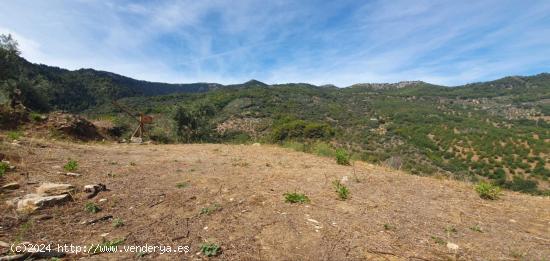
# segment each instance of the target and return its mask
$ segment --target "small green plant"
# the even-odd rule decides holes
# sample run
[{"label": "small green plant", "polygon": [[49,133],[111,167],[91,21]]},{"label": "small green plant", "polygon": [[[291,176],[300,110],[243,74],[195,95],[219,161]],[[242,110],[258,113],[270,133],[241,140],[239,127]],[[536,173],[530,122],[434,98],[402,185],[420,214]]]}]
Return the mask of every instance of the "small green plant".
[{"label": "small green plant", "polygon": [[385,223],[387,224],[384,224],[384,229],[387,230],[393,230],[395,227],[393,225],[389,224]]},{"label": "small green plant", "polygon": [[203,254],[209,257],[216,256],[220,254],[221,250],[220,246],[214,243],[205,243],[201,245],[200,249]]},{"label": "small green plant", "polygon": [[78,168],[78,162],[74,160],[70,159],[69,160],[64,166],[63,165],[64,170],[69,171],[76,171]]},{"label": "small green plant", "polygon": [[483,233],[483,230],[478,225],[474,225],[476,226],[470,227],[470,230],[477,232]]},{"label": "small green plant", "polygon": [[2,177],[9,169],[9,165],[5,162],[0,162],[0,177]]},{"label": "small green plant", "polygon": [[31,229],[34,225],[34,224],[32,220],[28,220],[28,221],[24,223],[19,226],[19,230],[16,237],[16,242],[21,242],[26,235],[30,228]]},{"label": "small green plant", "polygon": [[449,226],[445,228],[445,232],[449,233],[448,234],[452,233],[456,233],[458,232],[456,228],[452,226]]},{"label": "small green plant", "polygon": [[446,244],[445,240],[442,239],[442,238],[434,236],[430,237],[433,238],[431,239],[435,241],[434,242],[441,245],[445,245]]},{"label": "small green plant", "polygon": [[343,149],[337,149],[336,152],[336,160],[337,164],[342,165],[350,165],[350,157],[348,153]]},{"label": "small green plant", "polygon": [[120,218],[115,218],[113,221],[113,227],[118,228],[124,226],[124,221]]},{"label": "small green plant", "polygon": [[292,203],[309,203],[310,201],[308,197],[305,194],[293,192],[294,193],[286,193],[284,194],[285,200],[285,202]]},{"label": "small green plant", "polygon": [[336,180],[332,182],[338,195],[341,200],[346,200],[349,196],[349,189],[343,184],[338,180]]},{"label": "small green plant", "polygon": [[101,208],[92,202],[89,202],[85,204],[85,210],[88,212],[92,213],[96,213],[102,210],[101,209]]},{"label": "small green plant", "polygon": [[7,132],[7,135],[8,139],[13,140],[19,140],[22,135],[20,131],[11,131]]},{"label": "small green plant", "polygon": [[189,183],[187,182],[180,182],[176,184],[176,187],[181,189],[185,188],[189,186]]},{"label": "small green plant", "polygon": [[481,198],[485,199],[494,200],[498,199],[501,192],[501,190],[499,187],[489,183],[483,182],[479,182],[475,187],[476,192],[480,195]]},{"label": "small green plant", "polygon": [[29,115],[29,117],[32,121],[37,122],[39,122],[43,120],[44,119],[42,115],[38,113],[34,112],[31,112]]},{"label": "small green plant", "polygon": [[208,215],[213,213],[219,210],[221,210],[222,206],[216,203],[211,206],[202,208],[200,212],[200,214]]},{"label": "small green plant", "polygon": [[134,162],[130,162],[129,165],[131,166],[135,166],[138,165]]}]

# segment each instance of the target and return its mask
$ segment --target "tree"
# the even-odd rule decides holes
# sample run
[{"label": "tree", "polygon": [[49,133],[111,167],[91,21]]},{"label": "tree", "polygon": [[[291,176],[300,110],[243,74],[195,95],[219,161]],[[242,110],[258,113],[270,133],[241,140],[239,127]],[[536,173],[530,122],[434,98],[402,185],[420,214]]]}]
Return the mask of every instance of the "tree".
[{"label": "tree", "polygon": [[177,137],[183,142],[202,141],[208,140],[212,138],[212,130],[211,125],[207,119],[215,114],[215,109],[212,105],[204,104],[191,109],[189,109],[182,107],[178,107],[174,116],[175,125]]},{"label": "tree", "polygon": [[19,46],[18,42],[14,39],[13,38],[11,34],[6,34],[8,35],[2,34],[0,34],[0,49],[4,49],[3,50],[16,55],[19,56],[21,53],[18,47]]}]

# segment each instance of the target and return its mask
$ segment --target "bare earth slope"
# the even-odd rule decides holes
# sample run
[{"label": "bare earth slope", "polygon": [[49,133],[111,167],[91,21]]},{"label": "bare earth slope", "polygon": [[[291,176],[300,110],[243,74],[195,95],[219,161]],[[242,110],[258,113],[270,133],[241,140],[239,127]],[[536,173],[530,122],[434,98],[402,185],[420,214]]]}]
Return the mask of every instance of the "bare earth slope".
[{"label": "bare earth slope", "polygon": [[[27,217],[3,206],[1,210],[0,240],[5,242],[26,241],[34,243],[61,243],[87,245],[101,242],[103,237],[109,240],[125,238],[123,245],[190,245],[191,253],[169,254],[150,253],[142,258],[193,260],[209,259],[198,253],[203,242],[214,242],[221,246],[223,252],[213,260],[497,260],[550,260],[550,199],[509,192],[505,192],[499,201],[481,200],[470,185],[461,182],[414,176],[363,163],[355,163],[356,179],[353,174],[353,167],[337,165],[334,160],[271,146],[254,146],[207,144],[187,145],[74,144],[39,140],[28,140],[20,146],[4,145],[3,151],[12,157],[18,169],[5,175],[1,185],[17,180],[23,186],[15,192],[1,192],[2,201],[32,192],[42,182],[71,183],[79,189],[72,202],[38,211]],[[68,259],[119,260],[137,258],[136,253],[104,253],[95,255],[69,255]],[[105,183],[110,190],[88,200],[82,190],[84,184]],[[284,202],[283,193],[304,192],[312,201],[308,204],[292,204]],[[345,201],[338,200],[332,181],[343,179],[351,191],[351,197]],[[69,157],[78,161],[80,177],[72,177],[59,174]],[[90,226],[81,222],[111,214],[124,221],[124,227],[114,228],[112,221],[101,221]],[[84,211],[85,202],[94,202],[103,209],[95,214]],[[36,220],[44,215],[52,215],[52,219]],[[206,206],[212,213],[200,213]]]}]

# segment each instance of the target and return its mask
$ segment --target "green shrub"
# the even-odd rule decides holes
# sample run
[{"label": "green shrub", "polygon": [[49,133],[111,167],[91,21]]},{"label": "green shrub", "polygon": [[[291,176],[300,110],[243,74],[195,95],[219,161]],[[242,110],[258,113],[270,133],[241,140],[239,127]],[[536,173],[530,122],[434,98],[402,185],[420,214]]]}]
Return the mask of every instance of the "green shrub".
[{"label": "green shrub", "polygon": [[302,120],[297,120],[285,119],[275,123],[273,128],[272,135],[272,140],[276,142],[283,141],[289,139],[321,139],[328,138],[334,135],[334,131],[327,123],[310,122]]},{"label": "green shrub", "polygon": [[39,113],[35,112],[31,112],[29,115],[29,117],[32,121],[37,122],[39,122],[43,120],[44,119],[42,115]]},{"label": "green shrub", "polygon": [[187,182],[180,182],[176,184],[176,187],[181,189],[184,188],[188,187],[189,185],[189,183]]},{"label": "green shrub", "polygon": [[8,169],[9,171],[9,166],[8,164],[4,162],[0,162],[0,177],[2,177],[7,171]]},{"label": "green shrub", "polygon": [[85,204],[85,210],[88,212],[92,213],[96,213],[102,210],[101,209],[101,208],[95,204],[91,202],[89,202]]},{"label": "green shrub", "polygon": [[337,149],[336,152],[336,160],[337,164],[342,165],[350,165],[350,157],[348,153],[343,149]]},{"label": "green shrub", "polygon": [[304,194],[300,193],[292,192],[294,193],[286,193],[284,194],[285,200],[285,202],[292,203],[306,203],[310,202],[309,198]]},{"label": "green shrub", "polygon": [[331,157],[335,157],[336,154],[335,151],[330,144],[322,142],[318,142],[313,145],[312,150],[313,153],[320,156]]},{"label": "green shrub", "polygon": [[338,195],[341,200],[346,200],[349,196],[349,189],[343,184],[338,180],[336,180],[332,182]]},{"label": "green shrub", "polygon": [[22,135],[20,131],[9,131],[7,134],[8,139],[13,140],[19,140]]},{"label": "green shrub", "polygon": [[220,246],[214,243],[205,243],[201,245],[200,249],[203,254],[209,257],[216,256],[220,254],[221,250]]},{"label": "green shrub", "polygon": [[69,171],[74,171],[78,169],[78,162],[74,160],[71,160],[71,159],[63,166],[64,170]]},{"label": "green shrub", "polygon": [[120,218],[115,218],[113,221],[113,227],[118,228],[124,226],[124,221]]},{"label": "green shrub", "polygon": [[493,200],[498,199],[501,192],[501,189],[497,186],[484,182],[479,182],[475,187],[476,192],[482,197],[480,198]]},{"label": "green shrub", "polygon": [[538,190],[537,181],[525,179],[521,177],[517,176],[514,176],[512,181],[511,182],[507,182],[505,183],[505,187],[512,190],[526,193],[530,193],[534,194],[534,193],[538,192]]}]

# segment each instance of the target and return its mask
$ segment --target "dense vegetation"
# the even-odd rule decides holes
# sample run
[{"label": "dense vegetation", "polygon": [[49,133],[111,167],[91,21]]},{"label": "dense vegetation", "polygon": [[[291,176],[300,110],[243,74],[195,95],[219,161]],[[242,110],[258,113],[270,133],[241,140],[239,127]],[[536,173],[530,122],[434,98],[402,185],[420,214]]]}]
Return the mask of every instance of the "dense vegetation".
[{"label": "dense vegetation", "polygon": [[33,110],[44,111],[62,109],[85,114],[92,118],[112,122],[115,126],[117,135],[127,135],[133,122],[109,102],[115,99],[126,106],[155,116],[155,123],[147,127],[150,138],[164,143],[177,142],[261,142],[278,143],[323,155],[336,155],[336,149],[345,149],[351,158],[384,164],[419,175],[445,175],[460,179],[476,181],[481,179],[509,189],[537,194],[548,193],[550,173],[549,151],[550,131],[550,73],[527,77],[507,77],[499,80],[450,88],[419,82],[410,82],[394,84],[358,84],[347,88],[321,87],[305,84],[266,85],[255,80],[239,85],[224,86],[217,84],[168,84],[139,81],[107,72],[100,72],[89,69],[73,71],[29,63],[7,48],[1,48],[0,77],[4,97],[9,98],[15,87],[22,90],[23,104]]}]

